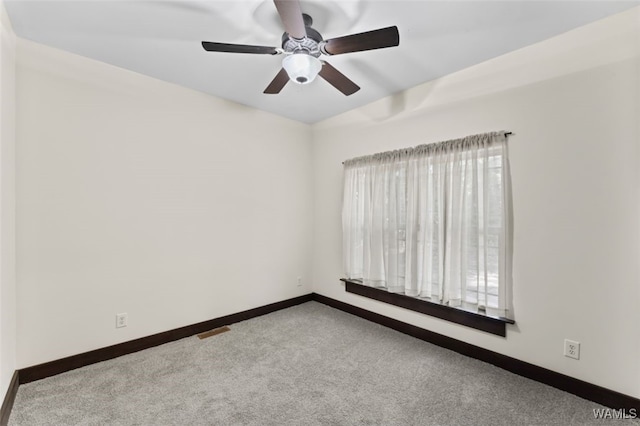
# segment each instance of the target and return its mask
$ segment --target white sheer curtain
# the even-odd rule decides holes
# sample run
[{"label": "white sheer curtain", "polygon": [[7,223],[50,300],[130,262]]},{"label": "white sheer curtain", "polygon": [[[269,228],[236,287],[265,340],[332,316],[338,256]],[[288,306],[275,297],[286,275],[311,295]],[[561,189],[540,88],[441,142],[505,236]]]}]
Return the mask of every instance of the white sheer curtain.
[{"label": "white sheer curtain", "polygon": [[364,285],[385,288],[389,291],[424,298],[447,305],[471,309],[486,309],[489,314],[508,316],[509,297],[510,255],[509,217],[510,195],[506,138],[504,132],[495,132],[449,141],[352,159],[345,162],[343,213],[343,243],[344,265],[347,278],[362,280]]}]

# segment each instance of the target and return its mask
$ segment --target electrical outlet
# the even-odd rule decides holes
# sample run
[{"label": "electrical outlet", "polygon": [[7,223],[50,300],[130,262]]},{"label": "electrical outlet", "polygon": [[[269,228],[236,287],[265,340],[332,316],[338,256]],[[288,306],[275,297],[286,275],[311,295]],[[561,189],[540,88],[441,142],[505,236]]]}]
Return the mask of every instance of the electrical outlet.
[{"label": "electrical outlet", "polygon": [[121,314],[116,314],[116,328],[120,328],[125,327],[127,326],[128,314],[126,313],[119,313]]},{"label": "electrical outlet", "polygon": [[565,339],[564,344],[564,355],[571,358],[578,359],[580,358],[580,343],[572,340]]},{"label": "electrical outlet", "polygon": [[297,278],[297,285],[298,287],[302,286],[302,278],[303,277],[299,276]]}]

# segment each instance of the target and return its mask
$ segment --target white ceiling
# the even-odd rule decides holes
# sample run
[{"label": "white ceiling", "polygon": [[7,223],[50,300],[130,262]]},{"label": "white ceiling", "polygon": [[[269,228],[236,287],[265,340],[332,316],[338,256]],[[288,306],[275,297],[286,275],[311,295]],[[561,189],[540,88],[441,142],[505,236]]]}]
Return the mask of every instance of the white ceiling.
[{"label": "white ceiling", "polygon": [[273,46],[279,47],[283,29],[272,0],[160,0],[150,1],[104,0],[64,1],[5,0],[6,8],[18,36],[220,97],[307,123],[313,123],[431,80],[550,37],[640,4],[640,0],[628,1],[543,1],[489,1],[479,0],[467,1],[397,0],[301,1],[302,11],[313,16],[314,26],[326,39],[394,25],[400,29],[400,47],[333,56],[324,58],[362,88],[348,98],[320,78],[305,87],[289,82],[278,96],[261,93],[280,69],[283,56],[258,55],[205,52],[199,42],[206,41]]}]

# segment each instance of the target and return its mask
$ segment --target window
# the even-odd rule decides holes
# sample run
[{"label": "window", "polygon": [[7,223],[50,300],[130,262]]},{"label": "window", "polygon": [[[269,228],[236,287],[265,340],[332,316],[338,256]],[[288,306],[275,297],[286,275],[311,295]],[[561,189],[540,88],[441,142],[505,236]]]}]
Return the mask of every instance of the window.
[{"label": "window", "polygon": [[343,213],[343,250],[345,271],[348,279],[359,279],[365,285],[424,299],[432,302],[509,318],[510,238],[510,193],[506,138],[505,132],[495,132],[449,141],[352,159],[345,162]]}]

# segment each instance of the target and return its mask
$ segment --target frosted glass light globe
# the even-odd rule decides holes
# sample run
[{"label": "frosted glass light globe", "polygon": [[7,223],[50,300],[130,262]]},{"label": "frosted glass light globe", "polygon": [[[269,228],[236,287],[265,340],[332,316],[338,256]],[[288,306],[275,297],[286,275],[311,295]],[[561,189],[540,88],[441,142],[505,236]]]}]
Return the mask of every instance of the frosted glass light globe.
[{"label": "frosted glass light globe", "polygon": [[284,57],[282,64],[292,82],[300,84],[307,84],[312,82],[320,71],[322,67],[321,61],[315,57],[305,53],[295,53]]}]

